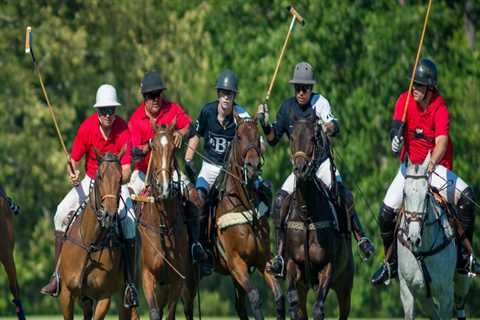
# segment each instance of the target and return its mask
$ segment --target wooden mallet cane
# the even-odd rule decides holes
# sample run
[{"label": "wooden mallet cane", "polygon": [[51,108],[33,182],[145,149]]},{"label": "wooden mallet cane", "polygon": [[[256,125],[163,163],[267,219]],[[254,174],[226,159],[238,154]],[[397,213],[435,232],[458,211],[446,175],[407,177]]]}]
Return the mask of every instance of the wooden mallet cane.
[{"label": "wooden mallet cane", "polygon": [[37,65],[33,50],[32,43],[32,29],[29,25],[26,29],[25,49],[25,53],[30,53],[34,67],[38,77],[42,90],[44,96],[48,106],[55,128],[66,158],[67,162],[72,173],[74,173],[74,169],[70,159],[70,156],[65,145],[63,138],[61,134],[57,120],[52,105],[51,105],[45,88],[38,65]]},{"label": "wooden mallet cane", "polygon": [[422,31],[417,50],[416,57],[409,84],[406,101],[403,109],[402,122],[397,132],[396,136],[399,140],[403,136],[403,132],[405,127],[406,116],[408,108],[412,89],[419,60],[425,34],[427,26],[431,8],[432,0],[429,0],[425,17]]},{"label": "wooden mallet cane", "polygon": [[[305,22],[304,18],[298,13],[292,5],[291,5],[286,8],[291,13],[292,17],[290,25],[284,43],[277,61],[277,63],[265,97],[263,104],[265,109],[264,110],[265,113],[268,113],[268,108],[267,103],[270,97],[273,86],[282,60],[287,46],[288,41],[291,35],[295,22],[297,21],[303,26]],[[259,117],[263,121],[264,117],[264,113],[260,113]]]}]

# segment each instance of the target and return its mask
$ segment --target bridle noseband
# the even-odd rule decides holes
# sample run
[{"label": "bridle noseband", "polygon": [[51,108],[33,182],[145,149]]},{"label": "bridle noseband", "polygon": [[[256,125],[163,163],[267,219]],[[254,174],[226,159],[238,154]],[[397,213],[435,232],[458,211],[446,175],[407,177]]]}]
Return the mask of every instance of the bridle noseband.
[{"label": "bridle noseband", "polygon": [[[117,194],[110,194],[100,195],[99,186],[99,182],[103,179],[100,175],[100,171],[97,170],[96,178],[93,186],[95,199],[93,209],[95,213],[96,217],[102,228],[110,228],[116,224],[116,220],[117,215],[110,217],[108,213],[104,208],[103,203],[105,199],[112,199],[116,200],[117,206],[117,212],[118,210],[118,200],[120,192],[120,183],[118,188]],[[113,155],[108,154],[103,158],[101,159],[100,164],[103,162],[116,163],[120,163],[119,158]]]}]

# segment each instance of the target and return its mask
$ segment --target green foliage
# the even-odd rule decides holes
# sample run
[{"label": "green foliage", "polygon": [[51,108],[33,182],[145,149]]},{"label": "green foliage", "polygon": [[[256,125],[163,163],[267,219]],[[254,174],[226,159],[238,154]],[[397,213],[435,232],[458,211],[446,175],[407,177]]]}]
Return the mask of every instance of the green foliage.
[{"label": "green foliage", "polygon": [[[122,102],[121,115],[128,118],[141,100],[139,84],[144,72],[153,69],[159,70],[167,82],[169,98],[182,104],[194,119],[202,105],[215,98],[214,84],[217,75],[224,67],[234,70],[240,78],[238,101],[254,114],[256,105],[263,100],[288,28],[290,16],[284,8],[290,3],[284,0],[262,1],[152,1],[36,1],[18,0],[3,3],[0,18],[0,67],[0,182],[22,207],[23,213],[15,219],[17,266],[26,308],[29,313],[50,313],[57,308],[58,301],[38,295],[38,290],[52,272],[53,242],[53,215],[57,204],[69,189],[65,176],[65,161],[29,57],[23,51],[25,26],[32,25],[35,52],[50,99],[55,109],[66,142],[69,147],[79,125],[92,111],[96,89],[104,82],[115,84]],[[402,6],[396,1],[327,1],[314,0],[295,3],[306,22],[305,27],[295,26],[270,99],[270,109],[274,117],[281,102],[294,93],[288,82],[295,63],[305,59],[315,67],[318,83],[314,89],[328,98],[341,125],[341,134],[334,143],[337,166],[356,197],[357,208],[368,232],[380,249],[381,242],[376,218],[379,204],[398,167],[398,161],[391,156],[387,135],[395,99],[407,87],[425,11],[425,4],[411,1]],[[466,38],[463,22],[464,7],[453,1],[439,0],[434,2],[422,55],[434,58],[439,68],[439,87],[449,106],[451,115],[451,135],[455,145],[455,171],[478,191],[480,187],[479,159],[477,152],[480,129],[476,107],[480,104],[479,82],[480,72],[480,52],[478,44],[471,47]],[[352,316],[402,316],[398,284],[385,289],[374,289],[368,279],[382,259],[381,249],[373,262],[361,263],[357,256]],[[234,314],[232,285],[228,278],[216,275],[202,281],[202,311],[208,315]],[[287,145],[286,141],[267,151],[263,175],[278,188],[291,170]],[[12,314],[5,274],[0,271],[0,316]],[[254,281],[260,289],[267,314],[273,314],[273,298],[257,275]],[[478,282],[473,283],[466,314],[479,315],[472,298],[480,293]],[[327,303],[329,316],[337,315],[333,293]],[[472,12],[479,14],[480,6],[476,2]]]}]

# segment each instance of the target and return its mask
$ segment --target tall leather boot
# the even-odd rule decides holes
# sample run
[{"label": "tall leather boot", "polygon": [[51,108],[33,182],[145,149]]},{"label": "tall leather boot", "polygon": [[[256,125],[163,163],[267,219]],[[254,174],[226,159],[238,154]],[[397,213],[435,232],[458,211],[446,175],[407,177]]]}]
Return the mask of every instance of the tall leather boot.
[{"label": "tall leather boot", "polygon": [[270,260],[267,265],[267,271],[278,277],[283,277],[285,273],[284,253],[284,249],[286,232],[284,224],[285,224],[285,219],[288,211],[286,207],[287,204],[285,200],[289,194],[283,190],[279,190],[276,195],[273,205],[273,210],[272,214],[277,233],[277,255]]},{"label": "tall leather boot", "polygon": [[201,188],[197,189],[191,184],[188,188],[188,198],[187,205],[192,212],[187,220],[194,220],[187,222],[187,227],[192,244],[191,251],[193,262],[198,262],[201,276],[207,276],[213,273],[213,257],[206,249],[208,246],[208,213],[205,212],[205,207],[207,199],[207,191]]},{"label": "tall leather boot", "polygon": [[[475,218],[475,206],[473,201],[475,196],[471,187],[467,187],[462,193],[458,201],[457,206],[458,211],[457,212],[458,219],[462,225],[465,233],[465,237],[469,240],[473,248],[473,238]],[[464,246],[462,239],[457,239],[462,246],[459,251],[461,252],[458,257],[461,266],[466,266],[467,271],[480,275],[480,264],[474,256],[469,254]]]},{"label": "tall leather boot", "polygon": [[[396,213],[394,209],[389,207],[382,203],[380,210],[379,222],[384,249],[385,255],[390,247],[390,246],[394,245],[394,236],[395,221]],[[389,258],[374,274],[371,279],[372,284],[377,285],[383,284],[388,285],[391,278],[395,278],[398,274],[398,270],[396,250],[395,251],[393,247],[391,254]]]},{"label": "tall leather boot", "polygon": [[137,278],[136,273],[136,238],[132,239],[125,239],[122,247],[123,251],[123,257],[125,264],[125,289],[123,303],[125,308],[137,307],[139,303],[138,300],[138,294],[135,283]]},{"label": "tall leather boot", "polygon": [[191,202],[187,200],[185,207],[185,221],[187,226],[187,230],[191,247],[191,255],[194,263],[203,261],[208,258],[207,254],[199,241],[200,233],[200,220],[199,209]]},{"label": "tall leather boot", "polygon": [[60,276],[57,270],[57,265],[60,253],[63,245],[64,239],[64,232],[60,231],[55,231],[55,258],[54,271],[50,279],[48,284],[41,288],[40,293],[52,296],[53,297],[58,297],[60,290]]}]

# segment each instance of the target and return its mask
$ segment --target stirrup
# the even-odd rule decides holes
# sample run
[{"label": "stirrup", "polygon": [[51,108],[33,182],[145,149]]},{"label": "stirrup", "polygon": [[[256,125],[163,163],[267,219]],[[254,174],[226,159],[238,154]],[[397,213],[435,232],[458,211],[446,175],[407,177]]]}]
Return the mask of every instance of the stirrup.
[{"label": "stirrup", "polygon": [[473,267],[477,262],[473,254],[470,254],[467,266],[467,273],[468,277],[473,278],[477,276],[478,274],[474,272],[472,272]]},{"label": "stirrup", "polygon": [[53,297],[58,297],[60,293],[60,276],[58,272],[56,271],[55,271],[50,278],[49,282],[45,287],[49,285],[52,280],[52,278],[55,283],[56,290],[52,293],[44,291],[43,292],[43,288],[39,291],[43,294],[49,295]]},{"label": "stirrup", "polygon": [[391,270],[390,263],[386,262],[385,261],[385,265],[387,270],[387,279],[384,280],[384,285],[387,286],[390,284],[391,280],[392,273]]},{"label": "stirrup", "polygon": [[137,307],[139,303],[138,302],[138,296],[137,291],[135,287],[132,283],[127,283],[126,287],[125,288],[124,295],[123,304],[125,308],[129,309],[133,307]]},{"label": "stirrup", "polygon": [[[357,243],[357,245],[359,249],[361,259],[365,262],[369,260],[375,253],[375,248],[371,240],[365,236],[364,236],[360,238],[360,239]],[[366,249],[372,249],[365,253],[362,247],[365,243],[371,247]]]},{"label": "stirrup", "polygon": [[[282,278],[285,276],[285,263],[283,258],[281,255],[277,255],[269,262],[268,262],[266,267],[267,271],[268,272],[274,275],[275,277]],[[272,267],[276,266],[277,268],[278,264],[280,264],[280,269],[279,271],[275,270],[272,269]]]}]

